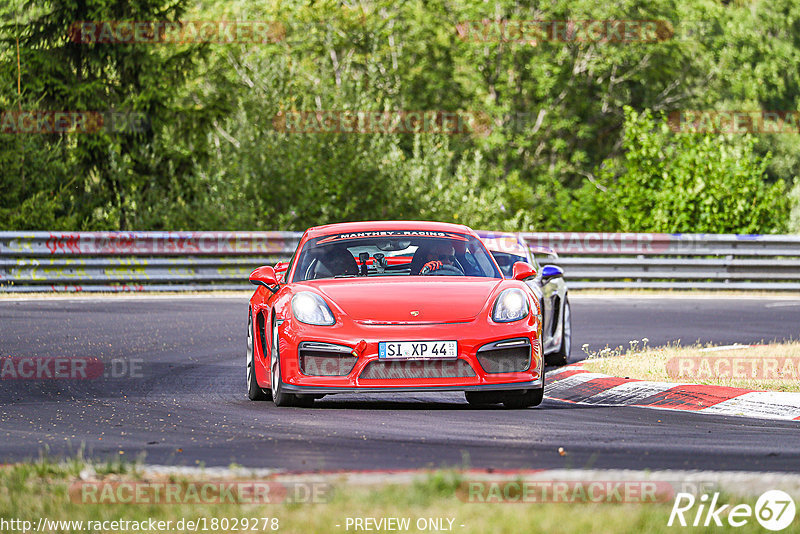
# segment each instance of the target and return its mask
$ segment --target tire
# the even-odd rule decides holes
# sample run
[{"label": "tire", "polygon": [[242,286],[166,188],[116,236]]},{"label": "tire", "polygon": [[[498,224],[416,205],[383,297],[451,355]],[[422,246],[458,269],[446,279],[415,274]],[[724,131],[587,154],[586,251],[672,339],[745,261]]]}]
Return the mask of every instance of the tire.
[{"label": "tire", "polygon": [[475,406],[485,406],[493,404],[499,404],[503,402],[503,397],[496,392],[474,391],[466,391],[465,394],[466,399],[469,404]]},{"label": "tire", "polygon": [[537,406],[542,402],[543,398],[544,388],[541,388],[525,390],[520,394],[515,394],[512,392],[506,396],[503,403],[506,408],[513,409],[520,409]]},{"label": "tire", "polygon": [[[272,400],[277,407],[285,407],[298,405],[298,398],[293,394],[284,391],[281,375],[278,332],[277,327],[273,321],[272,334],[272,346],[270,362],[270,381]],[[302,402],[304,406],[307,402],[305,399]]]},{"label": "tire", "polygon": [[547,363],[551,365],[562,366],[570,363],[571,344],[571,317],[570,304],[568,298],[565,298],[564,310],[562,314],[562,335],[561,344],[558,351],[549,355],[546,359]]},{"label": "tire", "polygon": [[248,320],[247,347],[246,350],[246,374],[248,397],[251,401],[261,401],[270,400],[270,395],[258,385],[255,374],[254,349],[254,342],[252,312],[250,312]]}]

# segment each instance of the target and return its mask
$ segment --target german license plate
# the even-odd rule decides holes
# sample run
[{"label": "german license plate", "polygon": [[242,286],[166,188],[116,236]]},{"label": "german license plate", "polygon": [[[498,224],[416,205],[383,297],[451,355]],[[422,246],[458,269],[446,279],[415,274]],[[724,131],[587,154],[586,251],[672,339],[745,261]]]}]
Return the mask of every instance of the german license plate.
[{"label": "german license plate", "polygon": [[457,345],[457,341],[401,341],[397,342],[379,342],[379,359],[457,359],[458,354]]}]

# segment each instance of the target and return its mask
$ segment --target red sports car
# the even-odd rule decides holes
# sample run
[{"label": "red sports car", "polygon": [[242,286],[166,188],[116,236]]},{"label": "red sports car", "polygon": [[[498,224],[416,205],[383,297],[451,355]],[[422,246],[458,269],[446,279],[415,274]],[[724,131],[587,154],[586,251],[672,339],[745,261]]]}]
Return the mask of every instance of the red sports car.
[{"label": "red sports car", "polygon": [[251,273],[250,281],[259,286],[250,300],[247,346],[247,392],[250,400],[272,399],[277,406],[307,406],[325,395],[352,392],[397,393],[431,391],[464,391],[468,402],[475,405],[502,403],[511,409],[539,405],[543,397],[544,373],[541,343],[541,314],[537,298],[523,280],[536,275],[535,269],[525,262],[514,263],[512,279],[504,279],[499,267],[474,231],[465,226],[432,222],[387,221],[332,224],[306,230],[289,264],[260,267]]}]

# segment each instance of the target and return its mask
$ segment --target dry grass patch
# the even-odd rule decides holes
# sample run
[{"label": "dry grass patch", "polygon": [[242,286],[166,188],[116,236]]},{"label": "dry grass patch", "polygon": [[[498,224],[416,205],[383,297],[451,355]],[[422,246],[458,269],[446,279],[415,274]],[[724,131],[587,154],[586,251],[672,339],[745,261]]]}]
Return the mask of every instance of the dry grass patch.
[{"label": "dry grass patch", "polygon": [[587,352],[589,358],[583,362],[587,371],[634,379],[714,385],[769,391],[800,392],[800,342],[779,343],[755,346],[736,345],[727,347],[708,345],[695,345],[683,347],[678,344],[650,348],[645,339],[640,341],[632,341],[629,348],[618,347],[614,349],[606,348],[596,352]]}]

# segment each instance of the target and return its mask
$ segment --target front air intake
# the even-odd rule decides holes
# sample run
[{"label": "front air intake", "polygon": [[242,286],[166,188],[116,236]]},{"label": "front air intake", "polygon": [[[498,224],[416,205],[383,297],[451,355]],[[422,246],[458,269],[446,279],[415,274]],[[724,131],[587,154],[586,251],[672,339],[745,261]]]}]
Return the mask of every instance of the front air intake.
[{"label": "front air intake", "polygon": [[477,358],[484,371],[489,374],[495,374],[521,372],[527,371],[530,367],[531,363],[531,348],[530,341],[526,338],[519,338],[517,339],[505,340],[492,343],[482,346],[477,353]]},{"label": "front air intake", "polygon": [[355,366],[357,359],[352,353],[352,348],[328,343],[312,342],[302,342],[299,346],[299,361],[301,373],[307,376],[347,376]]}]

